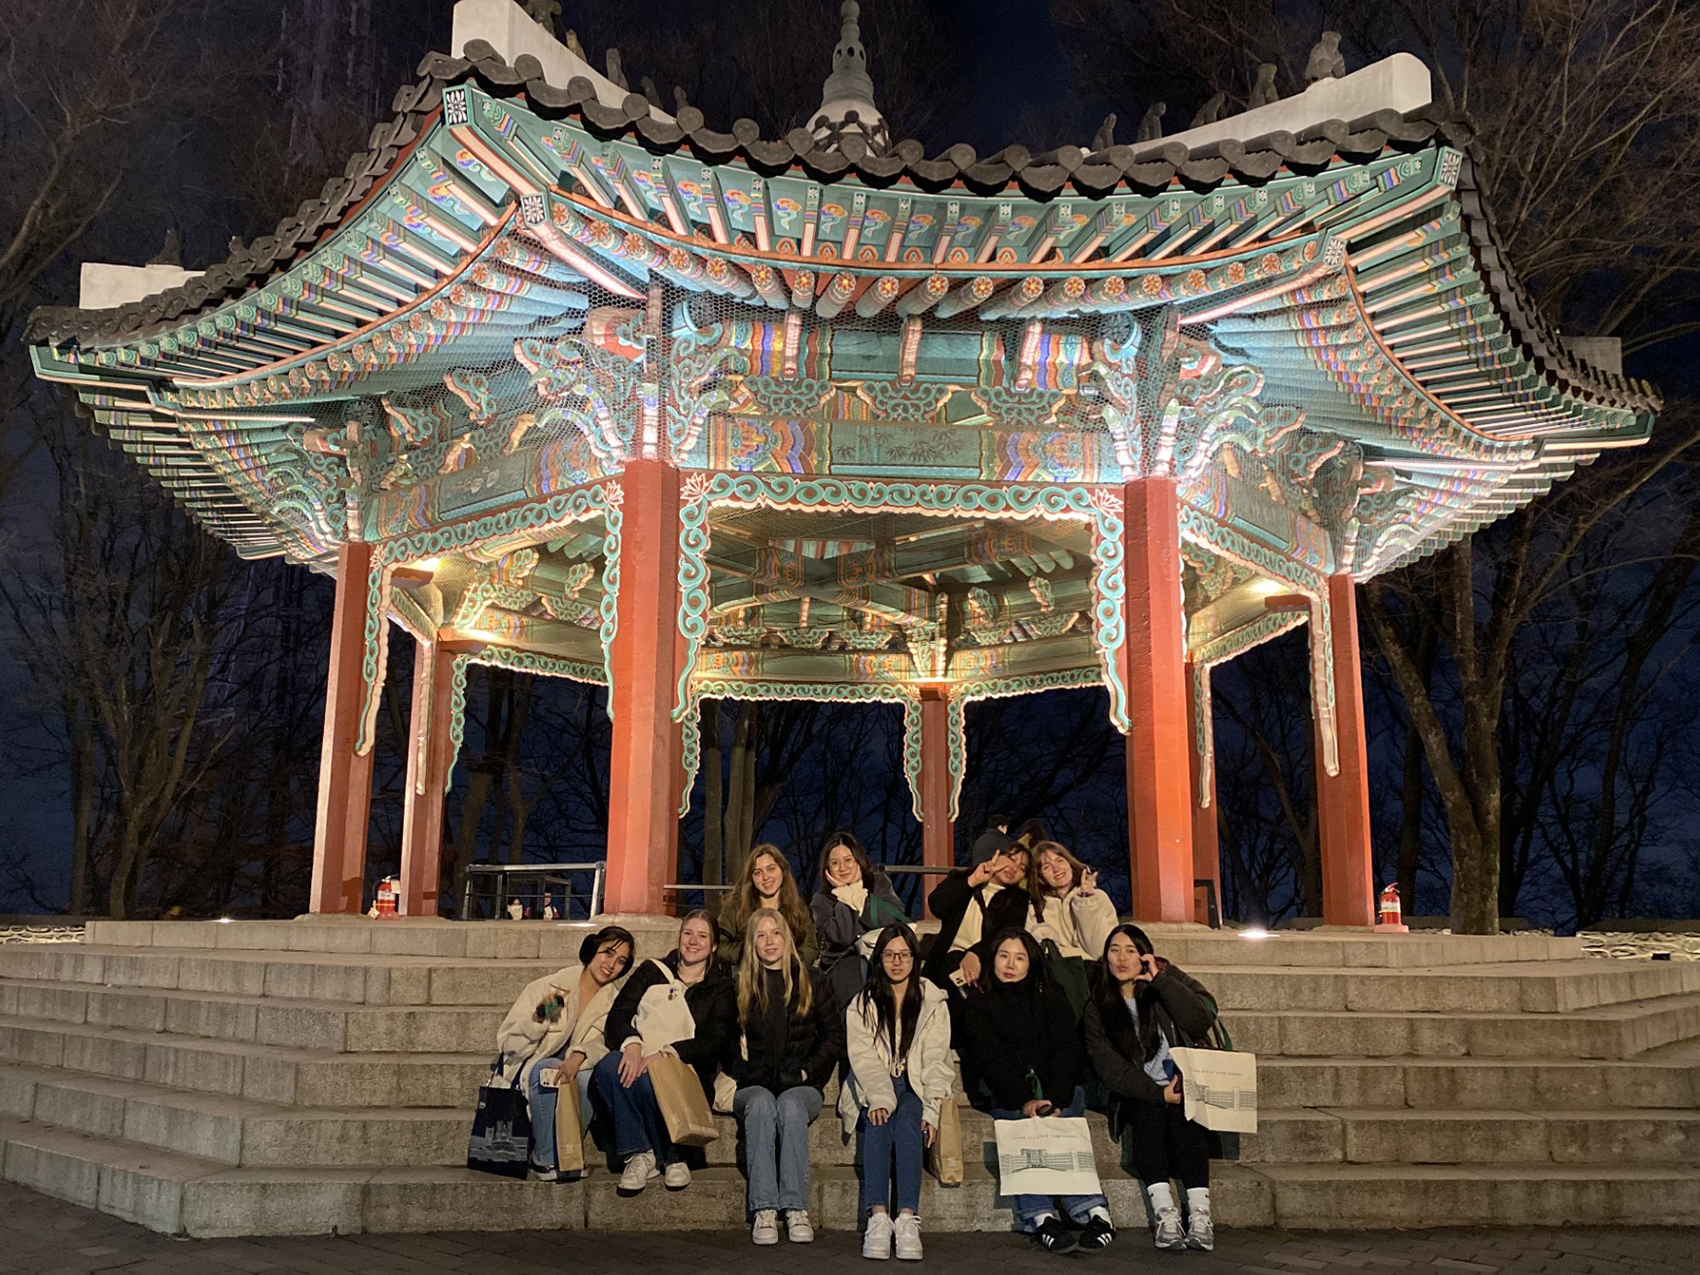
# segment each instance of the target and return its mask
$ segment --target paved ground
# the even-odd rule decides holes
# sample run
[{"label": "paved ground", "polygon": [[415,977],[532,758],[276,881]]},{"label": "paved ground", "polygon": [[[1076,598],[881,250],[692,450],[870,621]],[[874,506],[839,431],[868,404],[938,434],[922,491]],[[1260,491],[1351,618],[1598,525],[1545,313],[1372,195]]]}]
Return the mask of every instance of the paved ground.
[{"label": "paved ground", "polygon": [[[813,1275],[868,1271],[853,1236],[823,1231],[815,1244],[756,1250],[741,1233],[623,1234],[568,1232],[236,1240],[178,1240],[8,1184],[0,1184],[0,1271],[52,1275],[116,1270],[131,1275],[227,1275],[232,1272],[297,1272],[303,1275],[350,1275],[357,1272],[492,1272],[508,1275],[603,1275],[716,1275],[749,1272]],[[1182,1275],[1551,1275],[1672,1275],[1695,1270],[1700,1228],[1686,1229],[1439,1231],[1305,1234],[1264,1231],[1223,1232],[1214,1254],[1158,1254],[1130,1231],[1105,1256],[1061,1259],[1037,1252],[1017,1236],[943,1235],[927,1237],[926,1270],[951,1271],[992,1266],[1007,1274],[1055,1270],[1064,1261],[1116,1269],[1160,1269]]]}]

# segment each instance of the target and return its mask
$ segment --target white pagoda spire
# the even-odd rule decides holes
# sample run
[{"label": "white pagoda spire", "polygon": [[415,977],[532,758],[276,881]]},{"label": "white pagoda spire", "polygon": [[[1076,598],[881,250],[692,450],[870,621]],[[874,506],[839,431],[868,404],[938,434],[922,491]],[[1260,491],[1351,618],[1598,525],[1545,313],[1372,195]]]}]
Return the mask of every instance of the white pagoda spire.
[{"label": "white pagoda spire", "polygon": [[837,149],[846,138],[859,137],[873,155],[887,154],[890,143],[888,126],[874,101],[873,84],[867,69],[867,57],[859,32],[859,6],[855,0],[845,0],[841,10],[841,31],[833,53],[833,70],[823,85],[823,102],[810,122],[810,129],[820,146]]}]

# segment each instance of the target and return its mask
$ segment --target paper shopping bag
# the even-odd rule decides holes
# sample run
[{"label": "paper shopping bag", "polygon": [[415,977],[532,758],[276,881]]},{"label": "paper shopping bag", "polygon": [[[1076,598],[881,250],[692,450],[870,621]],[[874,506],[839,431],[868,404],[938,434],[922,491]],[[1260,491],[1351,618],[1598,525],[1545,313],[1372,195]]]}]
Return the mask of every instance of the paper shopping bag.
[{"label": "paper shopping bag", "polygon": [[1223,1132],[1255,1133],[1257,1129],[1256,1056],[1245,1052],[1182,1047],[1171,1049],[1171,1055],[1181,1074],[1185,1117],[1208,1129]]},{"label": "paper shopping bag", "polygon": [[963,1138],[956,1095],[952,1093],[941,1105],[939,1124],[933,1145],[926,1151],[926,1166],[942,1186],[960,1186],[963,1182]]},{"label": "paper shopping bag", "polygon": [[580,1092],[575,1078],[556,1088],[555,1130],[559,1171],[563,1173],[582,1173],[584,1169],[583,1141],[584,1137],[583,1114],[580,1108]]},{"label": "paper shopping bag", "polygon": [[1047,1195],[1088,1195],[1102,1193],[1089,1128],[1085,1118],[1053,1116],[994,1121],[1001,1195],[1011,1196],[1022,1194]]},{"label": "paper shopping bag", "polygon": [[672,1054],[661,1054],[650,1059],[648,1071],[669,1136],[674,1144],[684,1146],[705,1146],[716,1141],[718,1130],[697,1073],[694,1069]]}]

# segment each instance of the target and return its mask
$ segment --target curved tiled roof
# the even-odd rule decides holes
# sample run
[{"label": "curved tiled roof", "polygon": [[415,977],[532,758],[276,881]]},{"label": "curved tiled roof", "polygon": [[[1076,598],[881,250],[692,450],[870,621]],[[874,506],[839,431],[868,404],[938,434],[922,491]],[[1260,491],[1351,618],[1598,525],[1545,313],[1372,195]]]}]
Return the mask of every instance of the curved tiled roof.
[{"label": "curved tiled roof", "polygon": [[471,80],[498,97],[524,95],[528,109],[542,118],[574,118],[598,137],[634,140],[655,154],[689,153],[709,165],[739,160],[767,176],[797,169],[819,182],[853,178],[878,189],[904,180],[930,192],[959,185],[984,196],[1012,190],[1040,202],[1070,193],[1097,200],[1118,192],[1151,195],[1177,184],[1204,191],[1230,181],[1256,186],[1283,172],[1315,172],[1337,159],[1368,159],[1391,149],[1414,150],[1437,144],[1457,148],[1467,156],[1456,188],[1482,269],[1491,282],[1495,300],[1540,366],[1581,393],[1602,396],[1624,406],[1655,411],[1659,400],[1650,388],[1577,361],[1541,317],[1512,273],[1474,179],[1474,129],[1466,117],[1436,102],[1407,113],[1384,109],[1351,121],[1322,120],[1298,132],[1274,132],[1243,140],[1220,139],[1192,148],[1179,141],[1113,146],[1094,152],[1072,145],[1037,154],[1017,144],[983,158],[964,143],[929,158],[922,143],[908,139],[877,156],[855,135],[825,147],[807,128],[793,129],[781,139],[763,139],[755,121],[739,119],[728,133],[708,128],[699,109],[687,106],[672,120],[655,117],[645,96],[630,93],[618,107],[602,103],[591,80],[576,76],[563,87],[547,82],[537,59],[523,54],[510,64],[484,41],[470,41],[462,58],[434,52],[421,61],[418,81],[397,91],[393,118],[374,127],[365,149],[275,229],[181,286],[113,309],[41,308],[31,316],[28,339],[52,344],[124,341],[187,318],[250,289],[331,232],[388,175],[403,152],[420,138],[446,87]]}]

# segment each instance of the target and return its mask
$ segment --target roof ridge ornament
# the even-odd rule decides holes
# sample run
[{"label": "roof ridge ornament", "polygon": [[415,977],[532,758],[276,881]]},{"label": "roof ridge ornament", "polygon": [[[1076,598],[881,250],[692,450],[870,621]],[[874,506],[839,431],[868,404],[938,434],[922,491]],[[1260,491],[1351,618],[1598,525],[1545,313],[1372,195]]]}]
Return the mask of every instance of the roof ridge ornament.
[{"label": "roof ridge ornament", "polygon": [[841,9],[841,30],[833,54],[833,68],[823,85],[823,100],[809,127],[818,145],[825,149],[839,149],[846,138],[853,136],[865,141],[869,154],[888,155],[890,148],[889,129],[874,100],[873,84],[867,69],[867,55],[860,36],[859,23],[860,6],[855,0],[845,0]]}]

